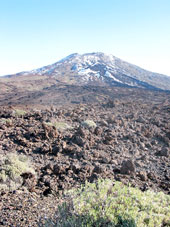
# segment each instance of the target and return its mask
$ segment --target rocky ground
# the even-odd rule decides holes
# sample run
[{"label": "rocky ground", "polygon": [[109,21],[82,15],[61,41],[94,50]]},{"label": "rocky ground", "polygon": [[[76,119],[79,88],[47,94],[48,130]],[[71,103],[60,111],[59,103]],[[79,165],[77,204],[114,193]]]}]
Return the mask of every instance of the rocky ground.
[{"label": "rocky ground", "polygon": [[52,107],[39,110],[22,107],[26,112],[16,110],[16,107],[0,107],[0,154],[4,156],[10,153],[16,153],[23,154],[29,157],[36,174],[28,174],[23,175],[23,182],[15,191],[1,191],[0,204],[0,226],[38,226],[39,219],[46,218],[54,214],[57,207],[61,203],[60,197],[64,190],[79,186],[87,180],[92,182],[99,178],[110,178],[139,188],[143,191],[150,189],[170,194],[170,94],[166,93],[150,92],[147,96],[147,91],[145,95],[136,94],[117,99],[112,99],[102,103],[70,105],[63,107]]}]

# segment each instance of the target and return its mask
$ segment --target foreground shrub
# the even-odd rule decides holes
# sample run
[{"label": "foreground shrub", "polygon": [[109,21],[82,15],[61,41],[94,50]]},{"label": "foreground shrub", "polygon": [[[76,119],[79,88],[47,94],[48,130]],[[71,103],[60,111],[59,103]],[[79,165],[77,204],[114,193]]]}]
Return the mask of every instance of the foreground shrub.
[{"label": "foreground shrub", "polygon": [[126,186],[119,182],[114,182],[114,184],[109,180],[100,180],[96,183],[87,183],[79,189],[75,189],[70,191],[66,194],[68,202],[63,204],[59,209],[55,223],[55,224],[51,222],[51,226],[60,226],[64,227],[81,226],[90,226],[88,227],[96,226],[109,226],[136,227],[141,227],[146,226],[153,227],[170,226],[170,196],[165,194],[161,192],[155,193],[152,191],[141,192],[139,189]]},{"label": "foreground shrub", "polygon": [[35,175],[34,169],[29,166],[31,166],[30,162],[26,156],[14,154],[12,153],[6,156],[2,155],[0,157],[0,190],[7,190],[12,191],[16,189],[22,185],[23,181],[22,174],[26,173],[30,173],[34,175]]}]

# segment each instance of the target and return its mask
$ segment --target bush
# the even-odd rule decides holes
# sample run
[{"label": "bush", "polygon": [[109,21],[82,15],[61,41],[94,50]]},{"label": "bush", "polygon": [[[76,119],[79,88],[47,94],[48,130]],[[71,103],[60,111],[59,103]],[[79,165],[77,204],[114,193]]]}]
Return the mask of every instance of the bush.
[{"label": "bush", "polygon": [[79,189],[74,189],[70,191],[66,194],[70,200],[68,203],[63,203],[63,205],[59,208],[55,224],[51,225],[52,226],[72,227],[75,226],[86,226],[90,227],[95,226],[112,226],[119,227],[117,226],[128,227],[141,227],[146,226],[153,227],[170,226],[170,196],[166,195],[162,192],[156,193],[152,191],[141,192],[139,189],[126,186],[119,182],[114,182],[112,185],[112,181],[108,180],[100,180],[96,183],[87,183]]},{"label": "bush", "polygon": [[17,117],[24,117],[22,116],[26,115],[27,112],[23,110],[17,109],[14,111],[14,115]]},{"label": "bush", "polygon": [[6,124],[4,125],[8,126],[12,125],[12,120],[11,119],[1,118],[0,119],[0,123],[2,124]]},{"label": "bush", "polygon": [[30,163],[27,157],[22,155],[19,155],[11,153],[12,154],[6,155],[8,156],[1,155],[0,158],[0,190],[7,190],[11,191],[15,190],[20,186],[22,185],[23,181],[23,179],[21,175],[25,173],[31,173],[34,175],[35,175],[35,171],[30,167]]},{"label": "bush", "polygon": [[46,122],[44,123],[48,126],[52,126],[50,127],[54,126],[57,130],[61,131],[73,128],[71,126],[64,122]]},{"label": "bush", "polygon": [[85,120],[87,121],[82,122],[82,126],[89,128],[95,128],[96,127],[96,123],[94,121],[90,120]]}]

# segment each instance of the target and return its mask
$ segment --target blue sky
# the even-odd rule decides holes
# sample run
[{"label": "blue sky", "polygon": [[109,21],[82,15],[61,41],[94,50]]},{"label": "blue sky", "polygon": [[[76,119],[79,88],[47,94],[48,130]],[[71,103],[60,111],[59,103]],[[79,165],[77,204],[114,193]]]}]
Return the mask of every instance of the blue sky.
[{"label": "blue sky", "polygon": [[115,56],[149,70],[165,74],[170,76],[170,0],[61,0],[0,0],[0,75],[4,75],[32,69],[53,63],[72,53],[104,52]]}]

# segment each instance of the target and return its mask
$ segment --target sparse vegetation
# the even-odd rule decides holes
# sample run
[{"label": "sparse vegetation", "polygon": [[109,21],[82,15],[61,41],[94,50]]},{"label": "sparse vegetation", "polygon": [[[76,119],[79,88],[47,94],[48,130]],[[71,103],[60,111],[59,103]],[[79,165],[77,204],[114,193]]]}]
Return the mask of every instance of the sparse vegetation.
[{"label": "sparse vegetation", "polygon": [[[108,103],[108,98],[99,104],[77,104],[69,106],[49,106],[42,109],[38,106],[24,106],[20,108],[28,112],[21,118],[14,115],[14,110],[19,108],[1,106],[0,111],[0,153],[1,157],[0,166],[1,182],[0,221],[2,226],[38,226],[40,221],[44,227],[47,220],[46,226],[81,226],[92,226],[141,227],[146,226],[161,227],[170,226],[169,220],[170,206],[169,198],[170,194],[169,181],[169,154],[170,150],[169,143],[169,106],[170,94],[158,93],[153,94],[148,92],[144,95],[143,91],[137,94],[135,90],[131,90],[128,95],[124,95],[119,99],[120,103],[112,108]],[[31,165],[26,163],[28,170],[11,171],[12,165],[5,156],[15,152],[30,157],[32,165],[36,172],[36,176],[30,172]],[[116,179],[127,184],[132,182],[133,188],[112,181],[102,180],[95,184],[84,183],[88,181],[95,182],[99,179],[107,179]],[[86,120],[93,120],[98,127],[89,129],[81,124]],[[59,131],[55,126],[59,122],[60,127],[67,124],[73,128]],[[8,120],[12,121],[11,126],[6,125]],[[85,185],[81,189],[76,189],[81,184]],[[61,196],[67,190],[66,196]],[[155,193],[150,190],[163,192]],[[19,163],[25,165],[26,161]],[[110,100],[116,100],[112,96]],[[142,188],[141,192],[136,188]],[[58,208],[64,202],[64,204]]]},{"label": "sparse vegetation", "polygon": [[20,186],[21,186],[23,180],[21,175],[24,173],[31,173],[35,175],[35,172],[31,166],[30,162],[26,156],[14,154],[12,153],[6,156],[0,156],[0,160],[1,164],[0,169],[0,190],[7,190],[11,191],[16,189]]},{"label": "sparse vegetation", "polygon": [[12,120],[11,119],[1,118],[0,121],[0,123],[6,124],[8,126],[12,124]]},{"label": "sparse vegetation", "polygon": [[17,109],[14,111],[14,115],[18,117],[23,117],[27,112],[23,110]]},{"label": "sparse vegetation", "polygon": [[154,193],[153,191],[149,191],[141,192],[139,189],[126,186],[119,182],[114,182],[113,184],[111,180],[98,180],[98,183],[87,183],[79,189],[74,189],[66,193],[71,199],[68,203],[64,203],[59,209],[57,218],[56,223],[52,226],[60,226],[64,227],[69,226],[89,226],[87,227],[96,226],[116,226],[137,227],[148,226],[152,227],[157,226],[157,227],[164,226],[170,226],[170,196],[163,193],[164,192]]},{"label": "sparse vegetation", "polygon": [[89,128],[95,128],[96,127],[96,123],[92,120],[86,120],[82,122],[82,126]]},{"label": "sparse vegetation", "polygon": [[49,126],[53,126],[58,130],[62,130],[60,131],[65,130],[73,128],[65,122],[60,122],[54,121],[56,122],[46,122],[44,123]]}]

